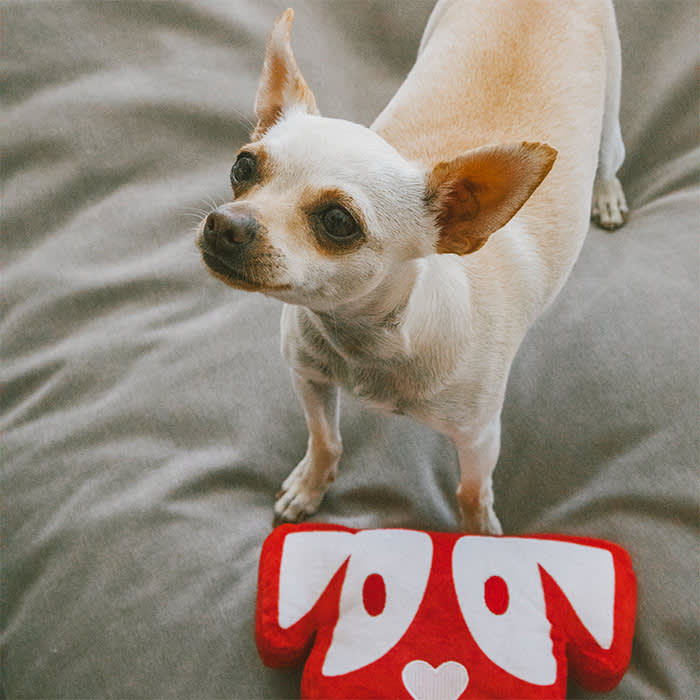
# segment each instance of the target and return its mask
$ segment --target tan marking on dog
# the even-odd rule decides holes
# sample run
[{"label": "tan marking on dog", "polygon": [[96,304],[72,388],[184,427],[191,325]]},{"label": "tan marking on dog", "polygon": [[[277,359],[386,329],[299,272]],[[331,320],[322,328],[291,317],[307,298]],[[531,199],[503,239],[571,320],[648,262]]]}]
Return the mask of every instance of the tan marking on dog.
[{"label": "tan marking on dog", "polygon": [[277,282],[280,272],[284,272],[283,259],[267,239],[267,229],[255,208],[247,202],[232,202],[221,206],[225,208],[234,208],[255,218],[259,225],[255,240],[250,244],[244,258],[238,264],[239,269],[235,270],[236,263],[232,263],[230,270],[213,269],[207,262],[206,256],[208,255],[217,260],[217,265],[228,265],[217,258],[203,239],[203,233],[206,222],[206,218],[202,220],[196,231],[196,244],[202,254],[203,261],[208,272],[214,277],[231,287],[247,291],[270,292],[289,289],[290,284],[281,284]]},{"label": "tan marking on dog", "polygon": [[490,235],[506,224],[519,210],[550,171],[556,158],[556,150],[547,145],[536,143],[523,143],[482,147],[448,162],[438,163],[428,176],[426,189],[428,203],[435,213],[440,229],[437,252],[464,254],[475,252],[485,244]]},{"label": "tan marking on dog", "polygon": [[232,184],[235,199],[238,200],[242,198],[255,188],[263,185],[270,180],[274,172],[274,168],[266,150],[261,143],[251,143],[240,148],[237,152],[234,162],[241,153],[249,153],[255,156],[257,163],[257,170],[256,177],[252,180],[247,182]]},{"label": "tan marking on dog", "polygon": [[283,13],[277,21],[268,40],[265,59],[256,97],[255,108],[258,121],[252,135],[252,140],[258,140],[278,121],[284,110],[285,105],[294,104],[303,104],[309,113],[317,114],[318,110],[315,98],[299,69],[291,49],[290,34],[294,13],[291,8]]},{"label": "tan marking on dog", "polygon": [[[300,201],[299,209],[304,213],[307,222],[305,227],[316,250],[325,257],[336,257],[345,255],[360,248],[366,239],[366,223],[360,207],[356,205],[351,196],[340,188],[329,187],[321,189],[306,188]],[[326,205],[337,204],[343,207],[351,214],[359,228],[360,233],[358,237],[344,243],[324,236],[322,231],[320,222],[315,221],[315,213]]]}]

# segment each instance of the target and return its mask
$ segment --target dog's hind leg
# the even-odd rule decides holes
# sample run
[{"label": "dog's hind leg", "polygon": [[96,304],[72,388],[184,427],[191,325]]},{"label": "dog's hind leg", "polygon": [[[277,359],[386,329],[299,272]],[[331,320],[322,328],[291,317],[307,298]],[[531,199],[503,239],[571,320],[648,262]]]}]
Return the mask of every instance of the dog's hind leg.
[{"label": "dog's hind leg", "polygon": [[612,2],[609,8],[609,15],[604,31],[607,70],[606,74],[605,101],[597,171],[594,183],[591,216],[592,220],[603,229],[613,230],[623,225],[627,219],[628,209],[622,186],[616,174],[624,160],[625,150],[620,127],[619,117],[621,82],[621,50]]}]

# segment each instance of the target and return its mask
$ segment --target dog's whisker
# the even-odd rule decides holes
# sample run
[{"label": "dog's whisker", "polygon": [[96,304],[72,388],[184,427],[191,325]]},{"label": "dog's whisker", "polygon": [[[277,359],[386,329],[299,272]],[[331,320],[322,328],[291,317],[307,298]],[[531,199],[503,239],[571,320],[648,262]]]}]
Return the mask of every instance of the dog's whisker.
[{"label": "dog's whisker", "polygon": [[218,209],[220,205],[222,204],[218,202],[212,197],[207,195],[206,199],[206,203],[209,207],[209,211],[212,211]]},{"label": "dog's whisker", "polygon": [[209,213],[209,209],[197,208],[186,208],[181,210],[180,209],[180,213],[187,215],[197,216],[204,217]]},{"label": "dog's whisker", "polygon": [[233,111],[237,118],[248,126],[250,131],[254,130],[256,126],[255,122],[249,117],[243,111],[233,107]]},{"label": "dog's whisker", "polygon": [[220,205],[210,196],[206,196],[200,206],[183,207],[178,211],[182,215],[194,219],[198,222],[205,218],[213,211],[217,209]]}]

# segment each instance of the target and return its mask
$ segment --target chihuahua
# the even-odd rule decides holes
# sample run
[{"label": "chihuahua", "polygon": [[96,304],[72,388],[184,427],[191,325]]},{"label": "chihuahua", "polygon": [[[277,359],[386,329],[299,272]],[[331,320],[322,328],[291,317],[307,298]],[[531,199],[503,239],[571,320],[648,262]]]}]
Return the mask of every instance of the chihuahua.
[{"label": "chihuahua", "polygon": [[314,96],[300,72],[289,44],[293,10],[283,13],[271,32],[255,101],[257,123],[248,143],[239,151],[230,175],[235,200],[212,211],[198,227],[198,244],[210,273],[234,288],[267,294],[284,302],[281,320],[282,348],[302,403],[309,432],[306,454],[283,484],[274,507],[277,520],[294,521],[315,512],[335,475],[341,454],[338,389],[342,386],[382,410],[409,415],[454,440],[462,473],[456,494],[464,529],[481,534],[502,533],[493,505],[492,475],[500,450],[500,417],[511,363],[526,330],[557,294],[576,260],[592,217],[602,228],[613,229],[624,223],[628,209],[616,173],[625,155],[618,121],[621,61],[614,11],[610,0],[439,0],[429,19],[414,67],[372,127],[320,116]]}]

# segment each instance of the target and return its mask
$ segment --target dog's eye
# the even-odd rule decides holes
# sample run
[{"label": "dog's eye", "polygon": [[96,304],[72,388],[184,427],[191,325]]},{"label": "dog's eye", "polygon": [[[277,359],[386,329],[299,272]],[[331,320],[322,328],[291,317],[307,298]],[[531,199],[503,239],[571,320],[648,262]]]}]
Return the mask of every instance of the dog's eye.
[{"label": "dog's eye", "polygon": [[340,240],[350,238],[358,232],[358,225],[352,216],[346,209],[339,205],[333,205],[323,210],[320,216],[320,219],[325,231],[331,238]]},{"label": "dog's eye", "polygon": [[240,153],[231,170],[230,177],[232,185],[243,183],[251,179],[255,174],[257,170],[257,162],[255,156],[249,153],[244,153]]}]

